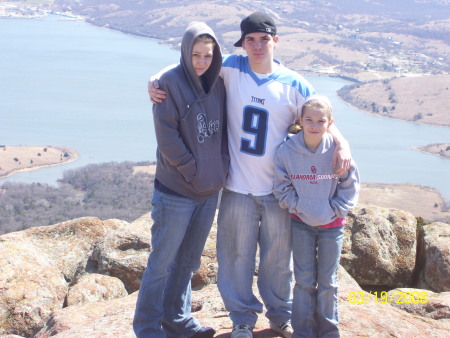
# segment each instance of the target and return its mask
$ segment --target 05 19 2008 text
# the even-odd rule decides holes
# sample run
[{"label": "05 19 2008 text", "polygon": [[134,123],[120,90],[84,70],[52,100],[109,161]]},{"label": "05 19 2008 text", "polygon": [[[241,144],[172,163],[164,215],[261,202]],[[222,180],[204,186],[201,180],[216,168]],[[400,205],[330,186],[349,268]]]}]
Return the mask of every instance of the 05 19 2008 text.
[{"label": "05 19 2008 text", "polygon": [[348,294],[348,299],[349,303],[354,304],[367,304],[371,302],[377,304],[426,304],[428,301],[428,296],[427,291],[422,290],[416,291],[406,291],[394,290],[389,293],[385,291],[377,292],[372,292],[368,293],[363,291],[350,291]]}]

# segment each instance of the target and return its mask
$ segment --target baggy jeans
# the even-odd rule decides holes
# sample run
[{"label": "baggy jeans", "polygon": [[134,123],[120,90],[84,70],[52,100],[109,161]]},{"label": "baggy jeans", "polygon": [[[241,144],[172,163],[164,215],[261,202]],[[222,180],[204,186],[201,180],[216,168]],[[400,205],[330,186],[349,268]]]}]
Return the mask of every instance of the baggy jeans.
[{"label": "baggy jeans", "polygon": [[292,254],[290,220],[287,210],[281,208],[273,194],[261,196],[254,196],[250,194],[243,194],[224,189],[222,195],[219,211],[218,222],[217,247],[218,269],[218,287],[227,310],[234,325],[244,325],[256,326],[257,314],[262,312],[262,305],[253,293],[252,287],[255,270],[257,247],[259,243],[260,257],[258,269],[258,289],[267,311],[266,316],[274,323],[279,325],[291,319],[292,295],[291,289],[292,275]]},{"label": "baggy jeans", "polygon": [[194,271],[199,268],[203,249],[214,219],[219,194],[204,200],[195,200],[164,193],[155,189],[152,203],[153,207],[152,216],[154,222],[151,230],[152,236],[152,251],[149,256],[147,267],[144,272],[139,291],[133,323],[134,331],[138,338],[145,337],[153,338],[174,337],[180,338],[192,336],[201,326],[199,322],[191,316],[191,279]]}]

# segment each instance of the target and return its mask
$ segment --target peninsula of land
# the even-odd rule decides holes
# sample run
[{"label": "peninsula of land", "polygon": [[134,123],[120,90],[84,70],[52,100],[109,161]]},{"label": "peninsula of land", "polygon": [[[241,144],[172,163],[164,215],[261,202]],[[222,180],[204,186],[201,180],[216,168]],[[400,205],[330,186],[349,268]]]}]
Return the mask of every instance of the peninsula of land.
[{"label": "peninsula of land", "polygon": [[0,178],[9,176],[17,172],[24,171],[35,170],[40,168],[63,164],[74,161],[78,159],[78,153],[73,149],[61,146],[22,146],[0,145]]},{"label": "peninsula of land", "polygon": [[450,159],[450,143],[445,143],[447,144],[431,144],[426,146],[420,147],[414,147],[413,149],[426,153],[427,153],[444,158],[449,159]]}]

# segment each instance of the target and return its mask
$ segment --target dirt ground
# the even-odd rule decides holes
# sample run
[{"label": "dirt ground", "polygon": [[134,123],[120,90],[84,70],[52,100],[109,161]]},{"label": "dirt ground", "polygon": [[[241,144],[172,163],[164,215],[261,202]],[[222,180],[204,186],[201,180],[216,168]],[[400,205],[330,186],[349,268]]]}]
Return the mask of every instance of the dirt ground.
[{"label": "dirt ground", "polygon": [[74,161],[79,158],[76,151],[67,147],[53,146],[6,146],[2,145],[0,148],[0,177],[6,177],[20,171],[35,170],[44,167],[58,165]]}]

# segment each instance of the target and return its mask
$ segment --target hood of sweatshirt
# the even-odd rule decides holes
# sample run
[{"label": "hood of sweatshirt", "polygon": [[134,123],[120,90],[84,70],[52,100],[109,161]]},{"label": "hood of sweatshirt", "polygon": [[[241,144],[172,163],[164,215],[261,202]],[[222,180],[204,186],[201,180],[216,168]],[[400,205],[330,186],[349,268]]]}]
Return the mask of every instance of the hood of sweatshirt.
[{"label": "hood of sweatshirt", "polygon": [[[208,93],[218,79],[222,64],[222,54],[218,43],[213,31],[209,26],[202,22],[191,22],[184,33],[181,45],[181,55],[180,64],[190,84],[197,93]],[[215,42],[213,53],[213,60],[208,70],[200,78],[196,73],[192,63],[192,52],[194,44],[197,38],[204,34],[209,35]],[[201,85],[203,80],[205,86]]]},{"label": "hood of sweatshirt", "polygon": [[325,133],[322,138],[322,140],[315,152],[311,152],[307,147],[304,141],[304,131],[302,130],[297,134],[293,135],[289,135],[286,141],[286,146],[290,148],[290,150],[294,152],[312,156],[316,155],[320,155],[326,153],[331,149],[334,151],[335,146],[332,135],[328,133]]}]

